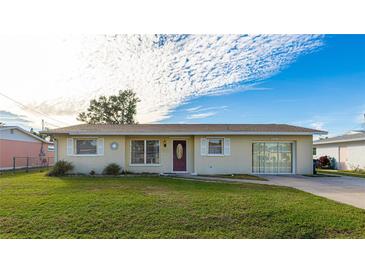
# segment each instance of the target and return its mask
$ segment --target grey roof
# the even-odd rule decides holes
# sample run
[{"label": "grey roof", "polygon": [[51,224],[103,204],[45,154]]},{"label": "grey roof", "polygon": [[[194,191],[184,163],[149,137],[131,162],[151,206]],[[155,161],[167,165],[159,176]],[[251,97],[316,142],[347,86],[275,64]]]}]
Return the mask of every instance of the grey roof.
[{"label": "grey roof", "polygon": [[105,135],[148,135],[152,134],[159,135],[182,135],[213,134],[235,134],[239,135],[258,134],[299,134],[303,135],[322,134],[326,134],[326,132],[313,129],[289,125],[283,124],[146,124],[124,125],[100,124],[91,125],[89,124],[80,124],[77,125],[49,130],[48,133],[53,134],[61,134],[80,135],[84,134]]},{"label": "grey roof", "polygon": [[40,137],[35,135],[28,131],[18,126],[0,126],[0,132],[1,130],[12,129],[16,129],[20,131],[25,134],[29,135],[29,136],[34,138],[42,142],[49,144],[53,144],[53,142],[48,141]]},{"label": "grey roof", "polygon": [[322,139],[318,140],[314,142],[314,145],[334,143],[349,142],[360,141],[365,140],[365,133],[356,133],[352,134],[346,134],[334,137]]}]

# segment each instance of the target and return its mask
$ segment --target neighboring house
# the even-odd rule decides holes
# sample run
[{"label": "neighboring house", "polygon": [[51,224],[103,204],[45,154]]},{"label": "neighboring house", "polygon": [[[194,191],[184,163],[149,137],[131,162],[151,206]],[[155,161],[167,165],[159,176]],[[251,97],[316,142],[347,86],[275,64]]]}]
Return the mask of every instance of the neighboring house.
[{"label": "neighboring house", "polygon": [[48,131],[55,139],[56,160],[64,160],[72,162],[75,167],[74,172],[88,173],[92,170],[99,174],[107,164],[116,163],[126,171],[133,172],[208,174],[256,173],[261,174],[312,174],[312,154],[313,134],[325,134],[325,132],[296,126],[277,124],[148,124],[126,125],[91,125],[83,124]]},{"label": "neighboring house", "polygon": [[54,147],[53,143],[47,141],[17,126],[0,126],[0,170],[12,169],[14,164],[14,157],[16,157],[15,168],[23,168],[27,166],[37,166],[49,164],[49,160],[54,156]]},{"label": "neighboring house", "polygon": [[343,170],[351,170],[357,168],[365,169],[365,132],[358,131],[331,138],[322,139],[315,141],[313,145],[314,149],[313,154],[314,154],[314,158],[318,158],[322,156],[329,156],[335,159],[336,163],[336,168]]}]

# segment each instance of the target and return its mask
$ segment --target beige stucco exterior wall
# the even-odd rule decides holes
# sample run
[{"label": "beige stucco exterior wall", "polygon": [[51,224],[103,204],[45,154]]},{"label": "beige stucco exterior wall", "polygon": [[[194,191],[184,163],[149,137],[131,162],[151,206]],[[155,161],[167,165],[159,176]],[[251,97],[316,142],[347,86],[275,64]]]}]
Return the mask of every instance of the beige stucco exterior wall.
[{"label": "beige stucco exterior wall", "polygon": [[[252,173],[252,143],[259,141],[288,141],[294,143],[294,169],[296,174],[312,174],[312,136],[217,136],[222,137],[230,138],[231,142],[231,152],[230,156],[202,156],[200,147],[201,143],[200,139],[208,136],[190,136],[178,137],[168,136],[164,137],[158,136],[150,136],[146,137],[140,136],[101,136],[104,140],[104,156],[80,156],[76,155],[72,156],[67,155],[67,135],[60,135],[55,137],[57,138],[58,160],[66,160],[72,162],[75,167],[74,172],[81,173],[89,173],[92,169],[99,174],[108,163],[117,163],[125,170],[132,172],[165,173],[173,172],[172,150],[174,139],[185,139],[187,142],[187,169],[188,173],[206,174],[231,173]],[[130,141],[133,139],[141,139],[160,140],[160,165],[130,165]],[[120,145],[117,150],[111,150],[110,145],[112,142],[116,142]]]},{"label": "beige stucco exterior wall", "polygon": [[296,174],[313,174],[313,140],[312,136],[304,136],[298,137],[298,135],[295,139],[295,143],[296,143],[294,156],[295,158],[295,166]]},{"label": "beige stucco exterior wall", "polygon": [[[126,136],[126,152],[127,150],[126,159],[126,170],[132,172],[139,172],[162,173],[169,173],[173,172],[173,156],[172,152],[173,146],[173,140],[186,140],[187,146],[187,170],[189,173],[193,173],[194,161],[194,155],[193,150],[194,144],[194,140],[192,136],[178,137],[172,137],[150,136],[146,137],[138,136]],[[160,140],[160,165],[134,165],[130,164],[131,151],[130,147],[131,143],[131,140]],[[163,145],[166,144],[166,147]]]},{"label": "beige stucco exterior wall", "polygon": [[[92,169],[97,173],[101,173],[105,166],[111,163],[116,163],[122,167],[125,171],[140,173],[138,172],[155,173],[168,173],[173,172],[172,159],[172,143],[174,139],[182,139],[187,141],[187,168],[189,173],[193,173],[194,161],[194,155],[193,151],[194,145],[194,140],[192,136],[178,137],[172,137],[150,136],[146,137],[138,136],[97,136],[100,138],[104,138],[104,155],[87,156],[77,155],[67,156],[67,138],[76,138],[89,137],[87,136],[71,136],[61,135],[57,136],[56,135],[57,141],[58,160],[65,160],[73,163],[75,167],[73,172],[78,173],[83,173],[88,174]],[[156,165],[130,165],[130,159],[131,152],[130,148],[131,140],[135,140],[160,140],[160,164]],[[112,142],[117,142],[119,145],[117,150],[112,150],[110,146]],[[166,142],[166,148],[164,145]]]},{"label": "beige stucco exterior wall", "polygon": [[[84,155],[73,155],[71,156],[67,155],[67,138],[79,138],[83,136],[70,136],[62,135],[60,136],[56,136],[57,140],[58,158],[57,160],[65,160],[73,163],[75,168],[73,172],[78,173],[83,173],[88,174],[92,169],[97,173],[101,173],[105,166],[111,163],[116,163],[123,168],[125,167],[125,136],[97,136],[100,138],[104,138],[104,155],[82,156]],[[110,146],[112,142],[116,142],[119,144],[117,150],[112,150]],[[92,137],[90,136],[84,136],[87,137]]]},{"label": "beige stucco exterior wall", "polygon": [[217,136],[222,137],[230,138],[231,151],[230,156],[201,156],[201,138],[213,137],[211,136],[195,136],[194,145],[195,143],[195,172],[199,174],[218,174],[241,173],[252,173],[252,143],[260,141],[285,141],[294,143],[294,150],[293,154],[294,162],[294,169],[296,174],[312,174],[312,136],[258,136]]}]

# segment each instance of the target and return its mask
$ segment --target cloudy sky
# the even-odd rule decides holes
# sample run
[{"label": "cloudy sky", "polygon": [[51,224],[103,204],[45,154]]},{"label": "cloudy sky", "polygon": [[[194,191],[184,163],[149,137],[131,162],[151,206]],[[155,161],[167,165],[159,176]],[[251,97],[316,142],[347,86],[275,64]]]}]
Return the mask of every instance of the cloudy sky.
[{"label": "cloudy sky", "polygon": [[0,120],[10,125],[39,128],[42,118],[50,128],[75,124],[77,113],[85,109],[90,99],[102,94],[115,94],[121,89],[133,89],[141,100],[138,106],[137,120],[142,123],[288,123],[328,130],[334,134],[360,127],[365,109],[365,35],[334,35],[330,36],[312,35],[117,35],[109,36],[0,36]]}]

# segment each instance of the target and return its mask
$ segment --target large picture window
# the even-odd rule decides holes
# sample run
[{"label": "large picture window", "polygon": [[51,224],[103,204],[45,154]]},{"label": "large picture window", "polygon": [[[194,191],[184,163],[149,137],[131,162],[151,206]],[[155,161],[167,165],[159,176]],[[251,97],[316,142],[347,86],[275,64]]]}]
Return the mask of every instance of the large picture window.
[{"label": "large picture window", "polygon": [[86,155],[97,154],[97,140],[95,139],[77,139],[75,140],[76,154],[82,155]]},{"label": "large picture window", "polygon": [[284,142],[259,142],[253,144],[253,167],[252,169],[254,173],[279,174],[282,173],[293,173],[293,144]]},{"label": "large picture window", "polygon": [[160,146],[160,142],[157,140],[132,140],[131,143],[131,164],[147,164],[145,165],[154,164],[158,164],[160,163],[159,152]]},{"label": "large picture window", "polygon": [[223,155],[224,152],[223,147],[223,143],[224,143],[222,138],[209,138],[208,141],[208,155]]}]

